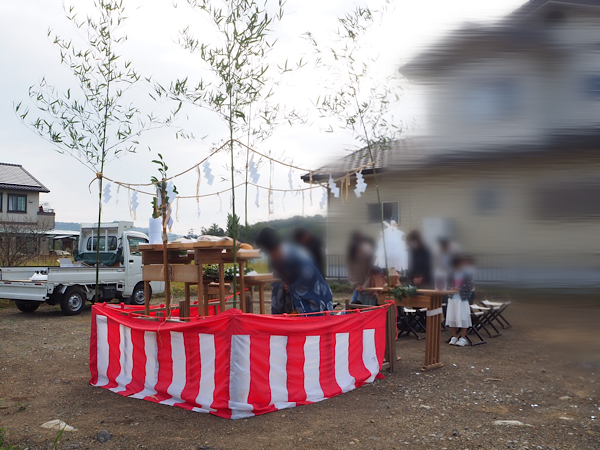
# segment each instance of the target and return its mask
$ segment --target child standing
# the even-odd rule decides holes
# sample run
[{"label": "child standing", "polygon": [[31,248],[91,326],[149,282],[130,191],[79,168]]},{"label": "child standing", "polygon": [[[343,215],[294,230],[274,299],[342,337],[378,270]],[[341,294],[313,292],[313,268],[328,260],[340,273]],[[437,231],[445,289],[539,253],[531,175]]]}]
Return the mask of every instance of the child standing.
[{"label": "child standing", "polygon": [[[452,337],[449,344],[463,347],[468,344],[466,337],[466,333],[472,324],[471,320],[470,303],[474,292],[473,279],[473,268],[471,264],[471,259],[464,256],[456,256],[453,261],[453,271],[454,287],[460,291],[454,294],[448,301],[446,319],[446,326],[450,326],[452,333]],[[462,329],[458,338],[458,329]]]}]

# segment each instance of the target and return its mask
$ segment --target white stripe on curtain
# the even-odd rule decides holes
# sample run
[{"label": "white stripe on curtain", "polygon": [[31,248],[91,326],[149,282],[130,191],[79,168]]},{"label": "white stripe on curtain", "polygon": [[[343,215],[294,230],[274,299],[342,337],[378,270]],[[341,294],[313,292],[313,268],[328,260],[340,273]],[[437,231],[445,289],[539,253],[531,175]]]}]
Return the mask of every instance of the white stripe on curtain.
[{"label": "white stripe on curtain", "polygon": [[253,406],[248,403],[248,398],[250,387],[250,335],[233,335],[231,342],[230,377],[230,394],[229,407],[232,411],[231,419],[238,419],[253,416]]},{"label": "white stripe on curtain", "polygon": [[336,338],[335,347],[335,374],[336,382],[344,393],[349,391],[355,388],[355,378],[349,373],[349,333],[336,333],[335,340]]},{"label": "white stripe on curtain", "polygon": [[105,386],[109,381],[107,376],[107,372],[109,364],[109,350],[108,335],[107,316],[96,315],[97,339],[97,364],[98,378],[96,386]]},{"label": "white stripe on curtain", "polygon": [[307,398],[307,401],[316,402],[324,400],[324,395],[320,383],[320,336],[307,336],[304,347],[304,354],[305,358],[304,369],[304,386]]}]

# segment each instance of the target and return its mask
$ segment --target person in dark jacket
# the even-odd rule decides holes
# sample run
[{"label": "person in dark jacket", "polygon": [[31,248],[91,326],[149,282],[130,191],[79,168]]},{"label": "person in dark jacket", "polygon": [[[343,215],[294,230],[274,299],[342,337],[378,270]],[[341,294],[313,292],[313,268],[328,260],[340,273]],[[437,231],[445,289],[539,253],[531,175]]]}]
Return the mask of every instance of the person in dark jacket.
[{"label": "person in dark jacket", "polygon": [[426,289],[429,289],[433,287],[432,259],[431,254],[427,247],[424,244],[420,234],[417,230],[413,230],[408,235],[406,240],[409,250],[409,261],[407,275],[410,281],[414,286]]},{"label": "person in dark jacket", "polygon": [[300,314],[311,313],[317,313],[333,310],[332,293],[329,286],[306,251],[293,244],[288,244],[281,241],[278,234],[273,228],[265,227],[259,231],[256,240],[256,244],[269,258],[269,264],[274,273],[275,277],[282,280],[272,283],[272,314],[283,314],[295,311]]},{"label": "person in dark jacket", "polygon": [[325,264],[325,254],[322,242],[318,237],[312,234],[307,230],[303,228],[295,228],[293,236],[294,242],[298,245],[306,249],[312,258],[314,263],[324,278],[326,277]]}]

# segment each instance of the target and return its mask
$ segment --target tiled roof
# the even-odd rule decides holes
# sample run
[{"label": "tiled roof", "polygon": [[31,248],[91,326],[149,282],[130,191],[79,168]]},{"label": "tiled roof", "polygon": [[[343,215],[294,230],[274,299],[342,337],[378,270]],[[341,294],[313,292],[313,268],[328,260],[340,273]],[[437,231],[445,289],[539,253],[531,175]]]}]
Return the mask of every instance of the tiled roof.
[{"label": "tiled roof", "polygon": [[530,0],[530,1],[521,6],[514,11],[513,15],[517,16],[530,14],[536,10],[547,4],[555,3],[559,6],[569,5],[580,6],[600,6],[600,0],[562,0],[558,1],[554,0]]},{"label": "tiled roof", "polygon": [[[534,142],[524,142],[518,145],[514,144],[491,143],[470,149],[462,148],[441,147],[434,141],[421,136],[394,141],[387,149],[374,149],[373,153],[376,172],[399,172],[419,170],[439,169],[454,170],[457,163],[464,164],[475,162],[487,162],[512,160],[516,165],[518,158],[525,157],[544,158],[551,155],[567,155],[588,161],[598,161],[600,157],[600,131],[595,128],[591,129],[564,130],[560,133],[549,135]],[[363,148],[318,169],[312,172],[312,180],[323,181],[328,179],[330,174],[335,178],[355,170],[369,162],[370,158],[367,150]],[[373,174],[372,168],[363,169],[363,175]],[[309,174],[305,174],[301,176],[304,182],[309,182]]]},{"label": "tiled roof", "polygon": [[26,170],[21,165],[5,163],[0,163],[0,189],[6,189],[25,190],[48,193],[50,191]]},{"label": "tiled roof", "polygon": [[[414,138],[412,139],[404,139],[393,141],[389,146],[383,147],[377,146],[372,149],[375,170],[379,171],[396,170],[400,164],[405,167],[418,165],[424,162],[427,158],[419,139]],[[329,178],[329,174],[335,177],[357,169],[370,163],[371,159],[367,148],[363,148],[322,167],[315,171],[312,175],[313,180],[317,181]],[[373,172],[372,165],[362,170],[364,174],[369,174]],[[304,181],[309,181],[309,174],[301,176]]]}]

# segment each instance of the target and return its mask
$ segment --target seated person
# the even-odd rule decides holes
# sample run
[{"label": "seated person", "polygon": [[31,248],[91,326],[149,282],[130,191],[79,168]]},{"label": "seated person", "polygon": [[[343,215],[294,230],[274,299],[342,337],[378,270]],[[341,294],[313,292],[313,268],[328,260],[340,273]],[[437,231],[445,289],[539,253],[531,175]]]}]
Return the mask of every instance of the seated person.
[{"label": "seated person", "polygon": [[270,264],[275,276],[282,280],[273,284],[272,295],[272,314],[290,313],[295,311],[301,314],[333,310],[332,293],[328,285],[310,256],[302,249],[293,245],[282,243],[277,233],[273,228],[265,227],[258,233],[256,244],[262,251],[268,255]]}]

